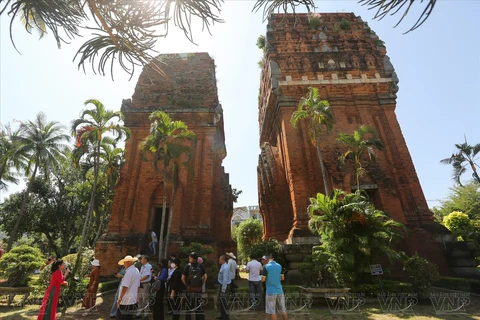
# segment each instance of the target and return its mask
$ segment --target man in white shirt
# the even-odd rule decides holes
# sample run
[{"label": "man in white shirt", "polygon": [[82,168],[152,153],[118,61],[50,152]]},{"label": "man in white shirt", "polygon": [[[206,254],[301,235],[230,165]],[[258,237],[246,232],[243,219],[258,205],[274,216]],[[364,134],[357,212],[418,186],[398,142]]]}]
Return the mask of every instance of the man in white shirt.
[{"label": "man in white shirt", "polygon": [[252,302],[252,309],[254,310],[258,308],[262,303],[262,295],[261,274],[262,264],[254,258],[250,256],[250,260],[246,266],[246,270],[249,274],[249,286],[250,298]]},{"label": "man in white shirt", "polygon": [[149,247],[153,252],[153,256],[157,255],[156,254],[156,251],[158,240],[156,233],[151,229],[149,231],[151,234],[151,240],[153,240],[149,243]]},{"label": "man in white shirt", "polygon": [[148,256],[144,255],[141,258],[142,266],[140,270],[140,287],[138,291],[138,310],[137,316],[140,316],[142,312],[146,313],[148,308],[147,304],[149,296],[150,283],[152,276],[152,266],[148,262]]},{"label": "man in white shirt", "polygon": [[231,283],[230,293],[233,294],[235,293],[235,289],[238,288],[234,281],[236,278],[236,271],[237,269],[236,256],[231,252],[225,254],[229,257],[229,258],[227,263],[230,271],[230,275]]},{"label": "man in white shirt", "polygon": [[131,256],[127,256],[118,262],[119,265],[123,265],[125,268],[125,274],[122,279],[121,285],[121,289],[117,303],[117,312],[116,319],[127,320],[133,319],[133,316],[137,308],[137,299],[138,289],[140,285],[140,275],[138,269],[133,265],[138,259]]}]

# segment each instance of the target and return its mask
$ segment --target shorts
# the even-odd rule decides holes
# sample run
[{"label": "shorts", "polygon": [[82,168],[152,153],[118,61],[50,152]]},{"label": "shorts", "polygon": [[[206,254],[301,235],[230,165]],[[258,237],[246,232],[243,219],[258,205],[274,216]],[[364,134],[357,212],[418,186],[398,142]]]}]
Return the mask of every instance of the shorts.
[{"label": "shorts", "polygon": [[266,313],[269,314],[276,314],[276,309],[278,305],[278,312],[281,313],[285,313],[286,311],[284,294],[266,294],[266,304],[265,302],[266,308]]}]

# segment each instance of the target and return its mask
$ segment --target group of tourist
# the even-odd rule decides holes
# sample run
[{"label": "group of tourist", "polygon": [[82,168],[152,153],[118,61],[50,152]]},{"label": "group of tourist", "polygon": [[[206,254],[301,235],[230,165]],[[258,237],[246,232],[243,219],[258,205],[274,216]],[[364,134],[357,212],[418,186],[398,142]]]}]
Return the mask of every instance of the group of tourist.
[{"label": "group of tourist", "polygon": [[[158,273],[154,274],[153,269],[146,255],[134,257],[128,255],[117,263],[121,266],[121,270],[113,275],[121,280],[110,312],[110,317],[125,320],[140,318],[152,311],[154,320],[165,320],[164,300],[167,300],[168,311],[166,315],[171,315],[174,320],[180,319],[182,305],[186,304],[191,312],[183,312],[186,320],[190,320],[193,313],[197,320],[205,320],[204,311],[202,307],[205,303],[205,287],[207,276],[202,258],[193,252],[189,255],[188,262],[182,269],[178,258],[171,256],[170,260],[162,259]],[[264,302],[266,312],[272,319],[276,319],[276,306],[283,319],[287,320],[283,291],[281,283],[283,279],[282,268],[270,255],[261,257],[261,263],[252,257],[247,265],[246,270],[249,274],[249,285],[251,304],[251,310],[257,310]],[[220,268],[218,274],[218,282],[219,286],[218,297],[220,314],[216,319],[229,320],[229,307],[232,299],[235,295],[237,271],[236,256],[230,252],[219,257]],[[56,312],[61,286],[69,286],[65,280],[69,271],[62,259],[51,262],[52,274],[50,284],[44,296],[37,320],[50,319],[56,319]],[[100,269],[100,261],[95,259],[91,263],[92,269],[86,293],[82,301],[82,305],[85,309],[85,316],[95,307]],[[262,281],[264,285],[265,300],[262,299]],[[139,261],[142,265],[137,268],[134,264]]]}]

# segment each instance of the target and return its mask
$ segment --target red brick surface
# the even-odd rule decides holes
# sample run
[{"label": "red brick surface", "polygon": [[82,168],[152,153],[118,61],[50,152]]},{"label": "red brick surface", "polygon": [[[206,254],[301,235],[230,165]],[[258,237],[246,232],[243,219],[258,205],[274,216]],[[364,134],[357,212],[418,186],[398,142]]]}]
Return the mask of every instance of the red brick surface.
[{"label": "red brick surface", "polygon": [[[376,184],[378,188],[373,199],[378,208],[390,214],[392,218],[407,225],[414,233],[407,239],[409,251],[416,251],[440,264],[446,264],[441,249],[430,233],[418,231],[417,226],[433,223],[433,216],[429,210],[404,138],[395,114],[397,85],[398,81],[386,55],[386,50],[376,34],[359,18],[350,13],[329,13],[320,15],[321,25],[313,31],[309,26],[306,14],[297,14],[296,18],[272,15],[267,26],[265,55],[263,61],[259,105],[260,144],[262,149],[258,167],[259,205],[265,224],[265,238],[274,237],[281,240],[296,236],[308,235],[306,210],[309,203],[308,199],[324,189],[318,158],[307,134],[305,122],[296,129],[291,125],[290,119],[301,97],[306,95],[309,87],[318,87],[322,97],[330,102],[335,116],[335,123],[332,131],[323,135],[320,142],[330,187],[350,191],[355,184],[355,174],[340,164],[338,158],[346,149],[336,139],[339,133],[351,133],[360,126],[364,124],[376,127],[385,147],[384,151],[376,152],[377,162],[366,167],[367,173],[361,180],[360,185]],[[349,28],[341,29],[348,24]]]},{"label": "red brick surface", "polygon": [[[117,269],[116,262],[127,254],[135,255],[140,252],[148,253],[146,245],[151,241],[147,232],[152,227],[155,208],[162,208],[163,190],[163,177],[153,169],[151,163],[142,161],[139,151],[141,141],[149,134],[150,122],[147,117],[153,110],[164,110],[175,120],[181,120],[196,134],[198,143],[191,161],[195,173],[191,176],[185,169],[180,172],[178,188],[175,195],[174,215],[172,220],[170,252],[175,253],[181,245],[186,245],[191,241],[198,241],[215,246],[215,254],[234,249],[230,231],[230,220],[233,213],[233,201],[229,179],[222,166],[222,160],[227,156],[224,140],[223,115],[218,101],[214,62],[207,53],[197,53],[184,55],[163,55],[159,57],[167,64],[160,67],[166,72],[167,79],[147,65],[138,81],[132,101],[124,100],[122,110],[125,116],[125,125],[131,129],[132,135],[126,146],[126,161],[117,187],[107,232],[98,243],[96,250],[97,257],[102,261],[102,274],[109,274]],[[171,186],[168,182],[167,199],[167,206],[170,206]]]}]

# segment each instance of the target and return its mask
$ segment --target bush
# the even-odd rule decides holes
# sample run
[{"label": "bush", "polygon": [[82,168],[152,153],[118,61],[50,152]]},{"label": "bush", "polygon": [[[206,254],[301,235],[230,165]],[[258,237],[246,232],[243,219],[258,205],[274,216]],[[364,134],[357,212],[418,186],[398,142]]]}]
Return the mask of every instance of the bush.
[{"label": "bush", "polygon": [[188,264],[188,257],[191,252],[196,252],[200,258],[202,257],[204,266],[207,274],[207,278],[208,283],[212,283],[208,279],[217,279],[218,271],[217,262],[215,258],[213,260],[206,257],[213,252],[213,248],[210,246],[199,244],[201,243],[193,242],[189,246],[181,247],[179,250],[179,257],[181,261],[181,268]]},{"label": "bush", "polygon": [[99,283],[98,290],[97,292],[104,292],[112,290],[117,290],[120,282],[119,280],[110,280],[112,281],[108,281]]},{"label": "bush", "polygon": [[[413,293],[414,291],[412,284],[403,282],[385,280],[382,281],[383,293],[394,293],[398,294],[409,293]],[[351,287],[351,292],[356,293],[363,293],[368,296],[372,296],[374,297],[382,293],[382,289],[379,283],[374,284],[363,284],[355,285],[352,289]]]},{"label": "bush", "polygon": [[345,31],[346,31],[350,30],[351,26],[350,23],[351,22],[345,19],[341,19],[343,20],[340,23],[340,28]]},{"label": "bush", "polygon": [[434,285],[440,287],[453,290],[464,291],[473,293],[480,294],[480,280],[468,279],[464,278],[446,277],[440,277],[440,279],[434,283]]},{"label": "bush", "polygon": [[443,218],[443,223],[450,231],[456,235],[461,237],[463,241],[466,240],[466,236],[469,232],[474,230],[474,226],[468,215],[462,212],[458,211],[453,211],[448,215]]},{"label": "bush", "polygon": [[250,218],[240,223],[236,232],[237,254],[239,261],[248,259],[249,257],[252,246],[262,241],[263,233],[263,226],[261,221],[254,218]]},{"label": "bush", "polygon": [[248,250],[248,254],[255,258],[259,259],[263,256],[268,254],[272,254],[276,262],[280,264],[284,269],[288,266],[282,252],[280,244],[274,239],[269,240],[253,244]]},{"label": "bush", "polygon": [[266,40],[266,39],[264,35],[260,35],[257,39],[257,40],[256,44],[258,48],[264,51],[265,50]]},{"label": "bush", "polygon": [[415,254],[404,261],[404,269],[413,287],[415,293],[423,293],[431,285],[435,282],[439,281],[440,277],[437,266],[424,258],[420,257],[417,252]]},{"label": "bush", "polygon": [[[89,272],[91,266],[90,262],[93,258],[94,254],[94,250],[84,250],[83,255],[82,262],[75,278],[67,277],[66,281],[70,284],[66,287],[62,286],[61,292],[61,296],[70,298],[75,297],[81,298],[85,293],[89,280],[84,278]],[[37,287],[36,291],[41,292],[45,292],[50,282],[51,276],[51,265],[47,265],[40,273],[37,283]],[[66,265],[72,267],[75,263],[78,254],[70,254],[62,258]],[[65,301],[73,301],[72,299]]]},{"label": "bush", "polygon": [[42,255],[39,249],[25,245],[15,247],[4,255],[0,261],[0,278],[7,279],[7,282],[3,285],[11,287],[19,287],[28,285],[34,270],[39,269],[44,263]]},{"label": "bush", "polygon": [[310,29],[315,30],[320,26],[321,22],[320,18],[317,16],[313,15],[309,15],[308,18],[308,24],[310,28]]}]

